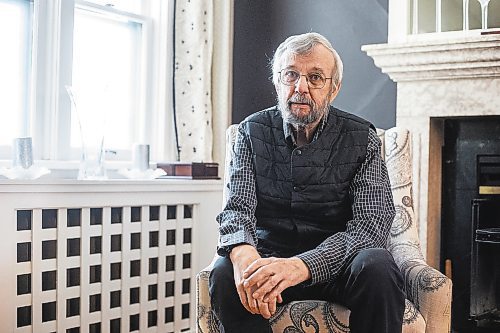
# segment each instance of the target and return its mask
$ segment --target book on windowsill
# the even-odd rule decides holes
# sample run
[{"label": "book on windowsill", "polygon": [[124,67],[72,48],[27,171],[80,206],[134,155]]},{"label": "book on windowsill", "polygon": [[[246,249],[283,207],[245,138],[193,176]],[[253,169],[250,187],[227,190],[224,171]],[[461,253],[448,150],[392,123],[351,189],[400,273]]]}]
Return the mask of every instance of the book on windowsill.
[{"label": "book on windowsill", "polygon": [[199,179],[219,179],[218,174],[218,163],[212,162],[208,163],[202,162],[194,162],[190,163],[180,162],[157,162],[157,168],[163,169],[167,174],[158,178],[176,178]]}]

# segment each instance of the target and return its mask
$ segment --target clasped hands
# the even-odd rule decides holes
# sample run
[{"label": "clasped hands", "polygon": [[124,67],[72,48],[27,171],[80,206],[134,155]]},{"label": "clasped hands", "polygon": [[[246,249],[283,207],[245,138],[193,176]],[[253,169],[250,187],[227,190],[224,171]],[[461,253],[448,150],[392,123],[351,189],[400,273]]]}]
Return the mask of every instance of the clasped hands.
[{"label": "clasped hands", "polygon": [[250,245],[245,244],[236,247],[231,251],[230,258],[233,264],[234,276],[237,291],[241,302],[247,311],[254,314],[259,314],[268,320],[276,311],[277,304],[282,302],[281,293],[287,288],[298,284],[310,278],[310,272],[308,268],[302,260],[296,257],[288,258],[262,258],[254,247]]}]

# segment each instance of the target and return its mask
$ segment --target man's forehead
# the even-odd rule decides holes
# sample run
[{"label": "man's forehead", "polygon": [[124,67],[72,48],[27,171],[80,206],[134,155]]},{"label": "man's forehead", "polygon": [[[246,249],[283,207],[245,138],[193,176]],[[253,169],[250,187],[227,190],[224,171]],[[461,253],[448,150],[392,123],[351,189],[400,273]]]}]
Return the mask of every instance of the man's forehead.
[{"label": "man's forehead", "polygon": [[321,45],[317,45],[311,49],[311,51],[306,54],[301,55],[293,53],[289,51],[284,53],[281,59],[281,68],[291,68],[307,66],[308,71],[314,70],[319,71],[329,71],[334,69],[335,63],[333,55],[328,49]]}]

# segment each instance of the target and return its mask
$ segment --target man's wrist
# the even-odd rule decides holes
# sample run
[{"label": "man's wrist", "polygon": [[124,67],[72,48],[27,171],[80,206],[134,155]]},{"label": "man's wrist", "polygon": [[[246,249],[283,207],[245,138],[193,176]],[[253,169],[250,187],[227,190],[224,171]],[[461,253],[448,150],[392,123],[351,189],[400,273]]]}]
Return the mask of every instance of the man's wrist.
[{"label": "man's wrist", "polygon": [[257,252],[257,250],[253,246],[246,243],[241,243],[243,244],[238,244],[234,246],[231,250],[229,254],[229,258],[230,258],[232,262],[239,259],[243,256],[245,256],[252,252]]},{"label": "man's wrist", "polygon": [[300,273],[300,274],[303,278],[303,282],[311,279],[311,275],[312,276],[309,268],[306,264],[301,258],[297,257],[293,257],[290,259],[294,260],[294,265],[299,269]]}]

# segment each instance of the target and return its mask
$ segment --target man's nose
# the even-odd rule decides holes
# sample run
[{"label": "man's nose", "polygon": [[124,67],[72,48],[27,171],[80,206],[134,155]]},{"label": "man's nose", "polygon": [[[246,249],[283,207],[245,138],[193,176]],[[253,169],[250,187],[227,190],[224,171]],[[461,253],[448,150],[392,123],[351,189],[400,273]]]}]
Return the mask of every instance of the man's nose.
[{"label": "man's nose", "polygon": [[301,75],[295,84],[295,91],[302,94],[304,93],[308,93],[309,92],[309,88],[307,80],[307,78],[305,75]]}]

